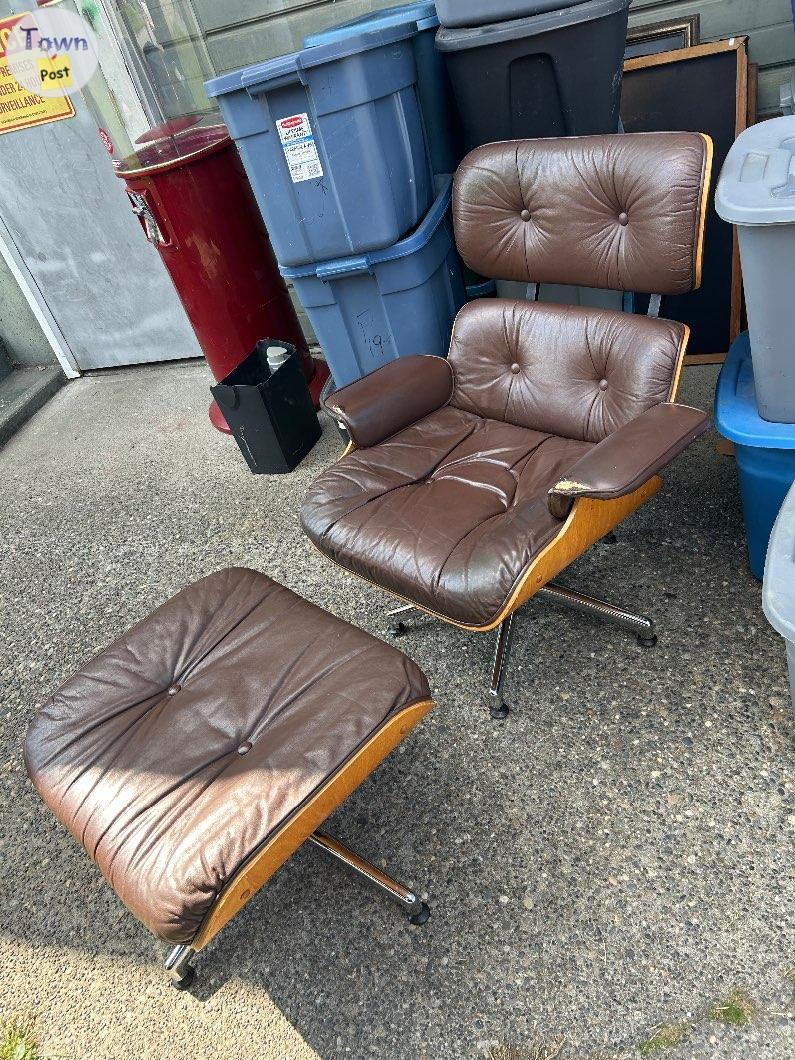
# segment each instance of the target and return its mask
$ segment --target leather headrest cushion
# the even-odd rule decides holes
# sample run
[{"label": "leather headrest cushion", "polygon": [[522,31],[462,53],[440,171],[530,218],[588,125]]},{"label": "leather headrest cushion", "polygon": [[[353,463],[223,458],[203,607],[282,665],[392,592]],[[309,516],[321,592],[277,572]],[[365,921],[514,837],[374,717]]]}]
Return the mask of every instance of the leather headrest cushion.
[{"label": "leather headrest cushion", "polygon": [[494,143],[475,149],[461,163],[455,178],[453,210],[457,246],[466,264],[486,277],[525,282],[556,283],[648,293],[682,294],[699,286],[704,221],[713,149],[709,137],[695,133],[637,133]]}]

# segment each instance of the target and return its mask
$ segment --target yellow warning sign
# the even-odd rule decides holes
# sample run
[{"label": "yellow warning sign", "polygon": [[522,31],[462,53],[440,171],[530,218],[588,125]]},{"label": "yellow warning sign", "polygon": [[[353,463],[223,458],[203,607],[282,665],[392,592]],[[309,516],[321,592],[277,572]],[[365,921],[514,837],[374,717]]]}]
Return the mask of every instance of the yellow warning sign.
[{"label": "yellow warning sign", "polygon": [[[10,72],[7,60],[6,49],[13,28],[24,19],[28,17],[28,13],[22,13],[0,20],[0,134],[75,116],[75,112],[69,96],[43,97],[30,91],[18,82]],[[69,61],[61,55],[42,59],[30,59],[39,67],[39,79],[51,85],[56,83],[67,89],[71,83],[71,71]]]}]

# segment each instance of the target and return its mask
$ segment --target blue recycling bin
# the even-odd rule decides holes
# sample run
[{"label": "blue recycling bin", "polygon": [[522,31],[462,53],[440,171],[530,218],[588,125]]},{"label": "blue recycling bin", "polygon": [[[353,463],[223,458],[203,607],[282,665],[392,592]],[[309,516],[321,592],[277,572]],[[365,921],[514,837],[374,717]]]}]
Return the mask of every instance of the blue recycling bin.
[{"label": "blue recycling bin", "polygon": [[337,42],[307,49],[222,75],[205,83],[206,94],[217,99],[226,125],[235,141],[280,264],[289,267],[381,249],[397,242],[420,222],[432,204],[434,191],[426,138],[419,100],[413,42],[417,25],[413,23],[353,36]]},{"label": "blue recycling bin", "polygon": [[399,26],[414,26],[413,44],[417,70],[419,96],[429,142],[432,169],[435,175],[452,174],[463,156],[457,126],[455,103],[444,59],[436,49],[434,43],[439,21],[434,0],[422,0],[377,11],[305,38],[303,46],[307,48],[344,41],[359,34]]},{"label": "blue recycling bin", "polygon": [[460,262],[454,243],[451,214],[452,180],[449,176],[431,209],[415,232],[388,248],[361,255],[297,267],[281,267],[282,276],[290,280],[312,324],[337,388],[344,386],[399,356],[414,354],[447,355],[455,315],[467,299]]},{"label": "blue recycling bin", "polygon": [[720,434],[734,443],[740,490],[743,509],[750,569],[756,578],[762,579],[770,534],[785,497],[795,478],[795,424],[774,423],[763,419],[758,412],[754,382],[749,335],[745,331],[733,343],[721,371],[715,397],[715,424]]}]

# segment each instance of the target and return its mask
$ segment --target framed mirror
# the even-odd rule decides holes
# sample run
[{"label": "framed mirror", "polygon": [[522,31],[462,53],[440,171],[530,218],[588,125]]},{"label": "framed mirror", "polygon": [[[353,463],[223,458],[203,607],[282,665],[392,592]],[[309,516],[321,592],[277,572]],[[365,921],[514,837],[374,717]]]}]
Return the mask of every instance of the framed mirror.
[{"label": "framed mirror", "polygon": [[627,35],[627,46],[625,52],[626,59],[692,47],[700,43],[700,16],[695,14],[657,22],[629,27]]}]

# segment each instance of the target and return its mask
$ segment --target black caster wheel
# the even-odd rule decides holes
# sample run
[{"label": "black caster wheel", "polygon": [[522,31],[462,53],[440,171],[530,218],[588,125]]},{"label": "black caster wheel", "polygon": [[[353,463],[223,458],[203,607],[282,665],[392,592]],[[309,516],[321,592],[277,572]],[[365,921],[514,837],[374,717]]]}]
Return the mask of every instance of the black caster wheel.
[{"label": "black caster wheel", "polygon": [[429,919],[431,914],[428,905],[423,902],[420,910],[409,917],[409,922],[414,926],[423,926]]},{"label": "black caster wheel", "polygon": [[658,641],[657,635],[653,634],[650,635],[638,634],[637,639],[639,645],[645,648],[651,648],[657,645]]},{"label": "black caster wheel", "polygon": [[492,719],[499,720],[507,718],[510,713],[510,709],[507,704],[504,703],[498,706],[493,704],[489,708],[489,712]]},{"label": "black caster wheel", "polygon": [[401,621],[400,621],[389,627],[389,634],[393,637],[399,637],[408,633],[408,627]]},{"label": "black caster wheel", "polygon": [[175,990],[184,991],[188,990],[194,981],[196,973],[195,967],[189,965],[186,969],[185,974],[178,980],[171,980],[171,985]]}]

